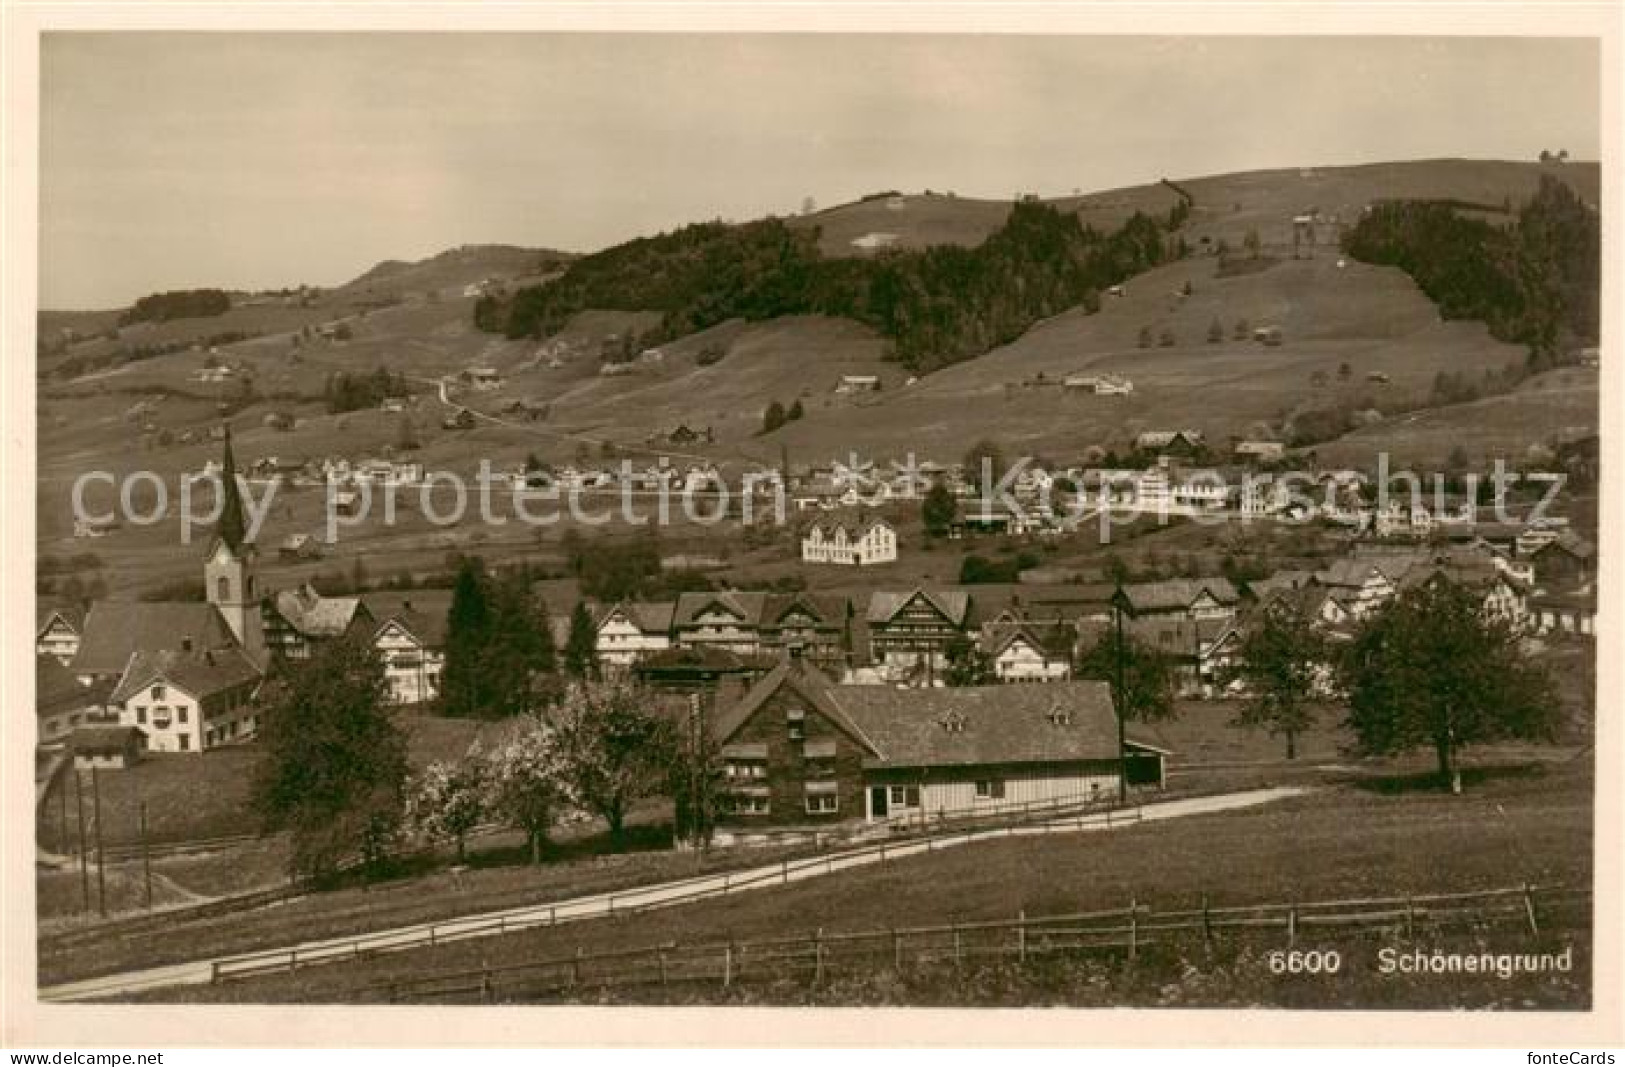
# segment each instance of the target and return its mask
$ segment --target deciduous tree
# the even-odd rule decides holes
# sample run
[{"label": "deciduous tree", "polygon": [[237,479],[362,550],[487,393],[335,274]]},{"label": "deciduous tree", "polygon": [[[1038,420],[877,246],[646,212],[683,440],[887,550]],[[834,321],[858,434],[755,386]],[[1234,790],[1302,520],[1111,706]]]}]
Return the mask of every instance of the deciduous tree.
[{"label": "deciduous tree", "polygon": [[[1156,721],[1171,717],[1174,713],[1172,672],[1166,658],[1153,648],[1124,632],[1122,636],[1123,684],[1120,706],[1124,718],[1131,721]],[[1109,627],[1081,656],[1076,666],[1078,678],[1107,681],[1116,687],[1117,652],[1116,635]]]},{"label": "deciduous tree", "polygon": [[540,863],[552,826],[577,814],[579,807],[571,782],[571,766],[555,731],[545,720],[535,715],[516,720],[515,731],[485,756],[487,796],[485,801],[491,814],[526,833],[532,863]]},{"label": "deciduous tree", "polygon": [[660,794],[667,784],[675,745],[672,724],[655,710],[655,697],[646,689],[620,680],[578,683],[567,691],[552,716],[574,793],[584,807],[605,819],[613,845],[619,846],[623,839],[625,818],[632,803],[641,798]]},{"label": "deciduous tree", "polygon": [[1285,595],[1263,604],[1243,634],[1234,663],[1220,674],[1224,683],[1240,682],[1244,688],[1245,700],[1236,719],[1237,725],[1266,729],[1271,735],[1284,737],[1287,759],[1295,759],[1297,737],[1314,722],[1314,695],[1325,679],[1327,647],[1302,600]]},{"label": "deciduous tree", "polygon": [[976,640],[964,635],[959,635],[950,640],[944,649],[945,663],[943,678],[945,684],[952,687],[975,686],[993,684],[997,679],[992,659]]},{"label": "deciduous tree", "polygon": [[319,645],[309,659],[287,667],[275,677],[260,716],[259,735],[266,755],[253,787],[253,806],[266,830],[292,831],[294,869],[317,877],[331,874],[356,853],[376,869],[398,824],[407,769],[405,737],[387,711],[388,685],[382,661],[370,642],[339,640]]},{"label": "deciduous tree", "polygon": [[930,537],[942,537],[946,536],[957,513],[957,504],[951,492],[941,478],[934,480],[922,501],[921,510],[924,529]]},{"label": "deciduous tree", "polygon": [[462,862],[466,857],[465,844],[467,834],[481,823],[486,813],[485,767],[478,759],[464,759],[456,762],[434,761],[410,779],[406,791],[406,822],[414,831],[435,841],[454,841],[458,860]]},{"label": "deciduous tree", "polygon": [[1438,578],[1404,592],[1362,627],[1341,661],[1341,679],[1349,701],[1348,723],[1362,753],[1385,756],[1424,746],[1434,749],[1440,780],[1460,792],[1459,752],[1468,745],[1507,739],[1548,740],[1556,731],[1560,706],[1546,671],[1523,655],[1516,635],[1504,621],[1486,615],[1479,597],[1456,582]]}]

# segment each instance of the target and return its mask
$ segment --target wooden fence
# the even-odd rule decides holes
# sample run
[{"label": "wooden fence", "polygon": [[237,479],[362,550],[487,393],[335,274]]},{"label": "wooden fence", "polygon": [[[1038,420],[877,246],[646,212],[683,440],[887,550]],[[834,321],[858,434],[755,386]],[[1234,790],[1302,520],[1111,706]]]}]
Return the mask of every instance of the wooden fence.
[{"label": "wooden fence", "polygon": [[594,918],[621,916],[832,874],[841,869],[856,868],[999,837],[1111,828],[1141,821],[1141,809],[1113,809],[1070,816],[1046,816],[1047,821],[962,829],[897,840],[885,840],[859,848],[795,858],[744,870],[702,874],[685,879],[552,903],[515,908],[498,913],[458,918],[289,948],[229,957],[211,962],[211,978],[216,982],[331,962],[338,962],[485,936],[499,935]]},{"label": "wooden fence", "polygon": [[1589,923],[1591,890],[1528,886],[1458,894],[1214,907],[1161,912],[1140,901],[1110,911],[844,933],[826,933],[741,942],[698,944],[667,943],[590,955],[585,952],[521,964],[452,971],[372,985],[363,991],[365,999],[398,1002],[494,1002],[568,997],[593,990],[679,983],[731,984],[792,979],[818,983],[833,975],[950,965],[993,959],[1022,961],[1059,953],[1104,953],[1133,959],[1143,950],[1168,942],[1252,938],[1285,947],[1382,932],[1410,940],[1423,933],[1508,926],[1533,936],[1545,929],[1573,929]]}]

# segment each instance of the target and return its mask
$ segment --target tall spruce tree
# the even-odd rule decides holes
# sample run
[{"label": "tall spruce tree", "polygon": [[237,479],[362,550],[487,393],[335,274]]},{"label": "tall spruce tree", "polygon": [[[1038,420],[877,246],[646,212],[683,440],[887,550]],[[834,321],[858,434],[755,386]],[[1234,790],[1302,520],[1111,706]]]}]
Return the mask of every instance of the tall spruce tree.
[{"label": "tall spruce tree", "polygon": [[445,660],[441,678],[441,697],[443,714],[456,717],[476,717],[488,702],[489,691],[485,673],[484,653],[490,634],[491,615],[488,600],[488,579],[482,559],[464,556],[459,563],[451,604],[448,612]]},{"label": "tall spruce tree", "polygon": [[596,649],[596,628],[590,611],[584,601],[578,601],[572,613],[564,656],[564,668],[568,674],[578,679],[593,679],[599,676],[599,667]]}]

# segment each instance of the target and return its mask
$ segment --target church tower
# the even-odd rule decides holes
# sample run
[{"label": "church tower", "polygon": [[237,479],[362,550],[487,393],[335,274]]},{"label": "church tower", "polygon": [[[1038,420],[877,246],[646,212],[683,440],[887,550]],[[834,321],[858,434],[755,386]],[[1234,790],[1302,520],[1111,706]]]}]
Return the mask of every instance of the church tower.
[{"label": "church tower", "polygon": [[225,431],[221,475],[221,508],[215,536],[211,541],[204,564],[206,600],[216,607],[241,647],[257,661],[263,645],[262,630],[253,563],[255,550],[247,540],[243,505],[237,479],[229,427]]}]

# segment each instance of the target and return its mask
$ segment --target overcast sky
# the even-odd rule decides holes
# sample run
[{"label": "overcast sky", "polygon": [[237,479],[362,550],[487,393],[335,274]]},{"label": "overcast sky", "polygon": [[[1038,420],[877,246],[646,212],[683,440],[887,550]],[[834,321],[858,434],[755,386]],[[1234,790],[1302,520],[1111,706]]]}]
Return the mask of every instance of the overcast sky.
[{"label": "overcast sky", "polygon": [[497,242],[585,251],[694,220],[794,212],[808,195],[823,207],[886,187],[1007,198],[1022,190],[1058,194],[1247,169],[1448,156],[1531,159],[1544,147],[1592,160],[1599,155],[1599,54],[1591,41],[1524,39],[941,37],[832,36],[120,34],[51,33],[41,54],[41,300],[44,307],[120,306],[149,291],[208,285],[242,288],[340,284],[384,258],[415,259],[459,244]]}]

